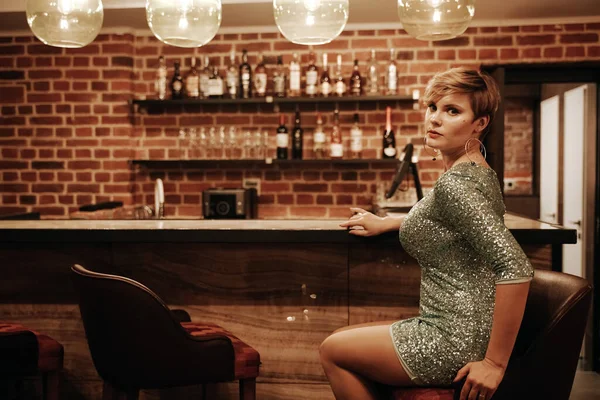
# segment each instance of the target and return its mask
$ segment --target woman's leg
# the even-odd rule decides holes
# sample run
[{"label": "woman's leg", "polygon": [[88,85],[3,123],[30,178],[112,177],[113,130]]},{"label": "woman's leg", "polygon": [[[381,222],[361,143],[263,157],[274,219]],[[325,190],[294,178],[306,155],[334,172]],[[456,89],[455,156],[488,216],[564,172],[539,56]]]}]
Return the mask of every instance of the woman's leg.
[{"label": "woman's leg", "polygon": [[337,400],[365,399],[375,399],[375,395],[369,385],[369,381],[396,386],[410,386],[414,385],[400,363],[390,336],[389,329],[392,322],[381,322],[358,325],[340,329],[335,332],[321,344],[320,351],[322,365],[331,385],[334,394]]}]

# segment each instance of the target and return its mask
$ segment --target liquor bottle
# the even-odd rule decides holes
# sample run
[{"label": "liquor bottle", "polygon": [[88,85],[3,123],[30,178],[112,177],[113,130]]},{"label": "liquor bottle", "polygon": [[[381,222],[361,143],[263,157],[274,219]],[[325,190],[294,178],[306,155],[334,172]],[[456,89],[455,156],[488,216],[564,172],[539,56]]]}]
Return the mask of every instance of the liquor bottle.
[{"label": "liquor bottle", "polygon": [[204,64],[201,70],[199,79],[200,83],[200,89],[199,94],[204,98],[209,98],[209,79],[212,74],[212,72],[210,68],[210,64],[209,57],[205,55],[204,60]]},{"label": "liquor bottle", "polygon": [[351,152],[352,158],[362,158],[362,152],[363,148],[362,141],[363,132],[359,125],[359,117],[358,113],[354,113],[354,122],[353,126],[351,130]]},{"label": "liquor bottle", "polygon": [[390,52],[390,61],[387,67],[386,76],[386,95],[393,95],[397,94],[398,71],[397,69],[396,60],[395,62],[396,56],[395,49],[391,47]]},{"label": "liquor bottle", "polygon": [[301,86],[300,65],[298,59],[298,54],[294,52],[292,61],[290,63],[289,69],[290,71],[289,88],[288,97],[298,97],[301,93]]},{"label": "liquor bottle", "polygon": [[165,100],[167,95],[167,70],[166,63],[163,55],[159,56],[159,64],[157,70],[156,78],[155,83],[155,91],[159,100]]},{"label": "liquor bottle", "polygon": [[182,99],[184,94],[183,81],[180,71],[180,62],[175,60],[174,67],[174,74],[170,84],[171,94],[171,99]]},{"label": "liquor bottle", "polygon": [[195,99],[199,97],[199,76],[198,72],[196,68],[196,58],[192,56],[191,60],[191,64],[190,69],[185,79],[185,83],[186,93],[187,97]]},{"label": "liquor bottle", "polygon": [[252,97],[252,73],[251,68],[248,62],[248,57],[247,50],[243,48],[242,58],[242,62],[239,67],[239,75],[240,83],[239,81],[240,89],[240,97],[246,99]]},{"label": "liquor bottle", "polygon": [[334,112],[334,122],[331,136],[330,147],[330,157],[333,159],[339,159],[343,158],[343,144],[341,132],[339,124],[339,111],[337,108]]},{"label": "liquor bottle", "polygon": [[273,77],[274,94],[278,97],[285,97],[286,93],[286,78],[285,71],[283,65],[282,56],[277,56],[277,66],[274,72]]},{"label": "liquor bottle", "polygon": [[211,75],[209,79],[208,88],[209,97],[218,98],[223,97],[223,80],[219,74],[217,66],[213,66],[213,70]]},{"label": "liquor bottle", "polygon": [[288,159],[288,150],[289,136],[288,131],[285,125],[285,117],[282,113],[280,116],[280,124],[277,130],[276,138],[277,148],[276,155],[277,159],[281,159],[283,160]]},{"label": "liquor bottle", "polygon": [[350,80],[350,91],[352,95],[359,96],[362,94],[362,79],[360,73],[358,64],[358,60],[355,60],[354,63],[353,71]]},{"label": "liquor bottle", "polygon": [[294,127],[292,133],[292,159],[303,159],[303,130],[301,126],[301,121],[300,114],[299,110],[296,110]]},{"label": "liquor bottle", "polygon": [[317,113],[317,125],[314,132],[313,137],[313,149],[314,157],[318,159],[322,159],[326,157],[326,152],[325,148],[326,144],[326,138],[325,134],[323,130],[323,123],[321,113]]},{"label": "liquor bottle", "polygon": [[318,70],[315,64],[315,57],[314,52],[311,51],[309,55],[309,64],[306,71],[306,83],[305,92],[307,96],[312,97],[316,96],[317,92],[318,74]]},{"label": "liquor bottle", "polygon": [[235,57],[235,51],[233,48],[230,53],[230,63],[226,74],[227,90],[228,97],[234,99],[238,97],[238,84],[239,76],[237,67],[235,63],[236,62]]},{"label": "liquor bottle", "polygon": [[320,81],[320,91],[323,97],[328,97],[331,93],[332,88],[328,65],[328,58],[327,53],[323,53],[323,70]]},{"label": "liquor bottle", "polygon": [[267,71],[264,62],[264,57],[261,53],[260,60],[255,70],[254,78],[254,82],[256,93],[255,91],[256,96],[261,97],[266,97],[267,81]]},{"label": "liquor bottle", "polygon": [[367,82],[366,95],[375,95],[379,94],[379,74],[378,67],[376,59],[376,53],[373,48],[371,51],[371,56],[369,62],[367,77]]},{"label": "liquor bottle", "polygon": [[396,152],[397,154],[395,136],[394,132],[392,128],[391,119],[391,107],[387,106],[386,109],[386,123],[385,130],[383,136],[383,141],[382,158],[396,158]]},{"label": "liquor bottle", "polygon": [[342,72],[342,55],[338,54],[337,59],[337,63],[335,83],[335,94],[338,96],[344,96],[346,93],[346,85]]}]

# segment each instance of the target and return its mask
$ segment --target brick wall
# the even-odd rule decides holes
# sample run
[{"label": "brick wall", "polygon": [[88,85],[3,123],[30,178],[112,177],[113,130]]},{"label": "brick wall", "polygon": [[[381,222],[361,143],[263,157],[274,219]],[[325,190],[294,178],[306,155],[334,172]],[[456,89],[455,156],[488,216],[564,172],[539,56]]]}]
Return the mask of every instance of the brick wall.
[{"label": "brick wall", "polygon": [[[154,37],[129,34],[103,34],[87,47],[80,49],[59,49],[43,45],[32,36],[0,36],[0,105],[1,187],[0,212],[40,211],[45,218],[63,218],[83,204],[109,200],[121,200],[128,204],[153,204],[153,178],[163,177],[167,199],[166,214],[172,216],[200,216],[200,192],[208,186],[240,187],[243,177],[259,177],[262,181],[260,217],[346,217],[350,205],[370,205],[379,182],[389,181],[394,168],[366,164],[346,166],[327,164],[315,167],[293,164],[283,168],[253,165],[248,168],[213,168],[163,171],[129,166],[129,160],[144,155],[161,159],[178,158],[177,134],[180,127],[236,126],[239,131],[269,130],[272,150],[277,117],[271,106],[205,106],[183,113],[176,109],[156,113],[141,111],[132,115],[126,100],[150,95],[158,56],[164,53],[171,68],[174,61],[209,53],[212,64],[220,65],[223,74],[231,46],[251,51],[250,63],[254,65],[259,51],[264,52],[270,69],[279,53],[287,63],[294,51],[301,53],[303,63],[307,60],[306,48],[288,42],[276,33],[219,34],[211,43],[201,49],[181,49],[162,45]],[[445,42],[422,42],[411,38],[402,31],[391,30],[347,31],[332,43],[316,48],[317,56],[324,52],[343,55],[345,73],[349,75],[352,60],[357,57],[364,67],[371,48],[375,48],[383,70],[390,46],[397,48],[401,89],[408,94],[412,88],[422,89],[433,73],[458,65],[477,67],[483,64],[561,62],[600,59],[600,22],[581,24],[471,28],[461,37]],[[341,109],[342,127],[347,137],[353,112],[360,112],[365,138],[365,158],[376,157],[379,152],[385,104],[344,105]],[[425,109],[414,110],[411,104],[394,103],[393,119],[399,148],[410,141],[420,144],[419,129]],[[441,164],[424,156],[419,165],[424,186],[432,186],[442,170]],[[306,147],[310,148],[316,115],[316,105],[306,105],[302,108]],[[507,174],[519,168],[520,161],[510,156],[515,148],[507,147]],[[330,124],[332,106],[319,105],[319,109]],[[290,122],[293,109],[283,108]]]},{"label": "brick wall", "polygon": [[505,194],[522,195],[529,195],[533,194],[532,170],[533,170],[533,146],[534,124],[534,110],[537,105],[531,99],[517,98],[506,98],[505,111],[505,151],[504,157],[505,171],[504,175],[505,185]]}]

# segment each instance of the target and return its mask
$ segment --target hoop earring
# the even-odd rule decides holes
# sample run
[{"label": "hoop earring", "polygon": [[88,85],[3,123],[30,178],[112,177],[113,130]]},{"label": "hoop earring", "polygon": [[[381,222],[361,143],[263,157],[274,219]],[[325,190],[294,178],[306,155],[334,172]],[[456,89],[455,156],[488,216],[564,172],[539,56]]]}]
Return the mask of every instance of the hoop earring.
[{"label": "hoop earring", "polygon": [[424,151],[429,155],[432,156],[432,161],[436,161],[439,154],[439,150],[436,149],[434,154],[432,155],[430,151],[427,150],[426,140],[426,136],[423,137],[423,143],[422,141]]},{"label": "hoop earring", "polygon": [[476,138],[471,138],[466,141],[465,146],[465,154],[473,167],[476,163],[469,157],[468,150],[469,150],[468,145],[471,140],[475,140],[480,143],[480,147],[479,150],[482,154],[485,160],[487,156],[487,152],[485,147],[482,141]]}]

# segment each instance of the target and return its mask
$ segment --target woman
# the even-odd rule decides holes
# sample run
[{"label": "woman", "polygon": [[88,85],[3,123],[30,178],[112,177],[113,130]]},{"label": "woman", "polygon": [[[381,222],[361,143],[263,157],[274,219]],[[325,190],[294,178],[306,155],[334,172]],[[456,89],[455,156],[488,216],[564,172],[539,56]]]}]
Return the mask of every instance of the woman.
[{"label": "woman", "polygon": [[373,236],[388,231],[399,230],[400,241],[405,250],[419,262],[422,270],[419,317],[390,323],[366,324],[340,329],[325,340],[320,347],[322,365],[337,399],[375,399],[368,382],[399,386],[443,386],[467,377],[461,393],[461,400],[490,400],[503,377],[522,318],[533,270],[526,256],[504,224],[503,215],[505,210],[498,179],[480,151],[481,140],[489,128],[499,103],[498,88],[491,77],[478,71],[456,68],[433,76],[423,96],[428,107],[425,120],[426,130],[425,144],[440,153],[446,170],[428,194],[414,206],[405,218],[379,217],[359,208],[352,209],[356,214],[340,226],[349,228],[349,233],[358,236]]}]

